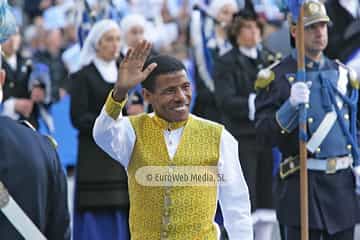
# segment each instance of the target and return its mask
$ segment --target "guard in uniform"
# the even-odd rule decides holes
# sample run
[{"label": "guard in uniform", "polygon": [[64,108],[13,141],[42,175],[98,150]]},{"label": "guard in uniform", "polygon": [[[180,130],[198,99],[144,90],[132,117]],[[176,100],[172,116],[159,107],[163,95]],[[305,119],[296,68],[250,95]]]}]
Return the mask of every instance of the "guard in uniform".
[{"label": "guard in uniform", "polygon": [[[47,137],[37,134],[34,130],[22,125],[7,117],[0,117],[0,173],[1,199],[3,199],[3,185],[7,188],[8,192],[34,224],[39,231],[48,239],[57,240],[70,240],[69,213],[67,203],[67,194],[66,179],[55,149],[51,141]],[[22,234],[17,230],[16,226],[22,223],[20,217],[11,215],[11,209],[8,218],[0,212],[0,233],[1,239],[7,239],[18,240],[23,239]],[[0,73],[0,103],[2,94],[2,87],[5,78],[3,70]],[[6,202],[1,202],[1,211],[5,212]],[[26,239],[40,239],[35,236]],[[11,217],[15,222],[9,223]]]},{"label": "guard in uniform", "polygon": [[[305,12],[304,24],[305,30],[306,83],[297,81],[296,76],[297,66],[295,50],[278,65],[260,72],[256,84],[259,90],[256,100],[256,124],[259,131],[270,139],[273,146],[278,146],[283,154],[283,158],[280,168],[278,187],[276,194],[277,198],[277,213],[280,224],[284,226],[283,240],[295,240],[300,239],[300,203],[298,145],[299,104],[305,104],[307,111],[307,143],[308,157],[307,164],[308,172],[309,218],[310,240],[317,240],[323,239],[332,240],[354,240],[354,227],[359,218],[360,210],[356,197],[354,176],[360,178],[358,149],[356,145],[356,116],[359,84],[354,72],[339,62],[331,60],[324,56],[323,51],[327,44],[327,24],[330,20],[322,3],[311,1],[304,4]],[[296,30],[294,23],[291,27],[291,36],[295,37]]]}]

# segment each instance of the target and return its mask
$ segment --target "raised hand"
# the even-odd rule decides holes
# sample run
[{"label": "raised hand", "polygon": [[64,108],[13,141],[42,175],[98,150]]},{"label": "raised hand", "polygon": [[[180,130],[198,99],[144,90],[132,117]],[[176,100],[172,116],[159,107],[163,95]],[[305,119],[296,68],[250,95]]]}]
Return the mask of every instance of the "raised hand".
[{"label": "raised hand", "polygon": [[114,100],[118,101],[122,101],[125,97],[128,91],[135,86],[145,80],[150,73],[154,70],[157,65],[156,63],[150,64],[144,71],[143,68],[144,64],[149,54],[151,49],[151,45],[148,41],[144,40],[137,45],[134,49],[129,49],[125,57],[121,63],[119,69],[118,79],[115,85],[113,95]]}]

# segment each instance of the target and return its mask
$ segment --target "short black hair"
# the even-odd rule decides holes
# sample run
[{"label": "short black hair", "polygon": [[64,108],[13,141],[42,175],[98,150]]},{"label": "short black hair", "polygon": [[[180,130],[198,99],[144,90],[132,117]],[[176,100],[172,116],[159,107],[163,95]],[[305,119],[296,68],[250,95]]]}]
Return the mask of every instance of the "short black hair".
[{"label": "short black hair", "polygon": [[256,22],[257,25],[260,30],[261,34],[263,33],[263,27],[258,18],[255,12],[252,11],[248,9],[244,9],[239,11],[233,15],[232,21],[228,27],[227,28],[227,35],[230,42],[233,46],[234,47],[239,47],[237,41],[238,35],[243,27],[245,21],[252,21]]},{"label": "short black hair", "polygon": [[155,88],[155,85],[156,77],[163,74],[167,74],[183,70],[187,71],[185,66],[181,61],[174,57],[167,55],[158,55],[153,57],[152,57],[147,60],[144,65],[143,70],[147,68],[150,64],[155,63],[157,63],[157,66],[141,84],[143,88],[144,88],[152,92],[154,92]]}]

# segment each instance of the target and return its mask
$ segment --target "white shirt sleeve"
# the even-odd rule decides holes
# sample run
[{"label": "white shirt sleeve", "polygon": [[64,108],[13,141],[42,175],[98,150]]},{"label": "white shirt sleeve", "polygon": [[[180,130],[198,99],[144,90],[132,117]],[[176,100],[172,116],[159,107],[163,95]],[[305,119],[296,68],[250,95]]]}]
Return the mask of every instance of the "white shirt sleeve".
[{"label": "white shirt sleeve", "polygon": [[226,228],[230,240],[253,240],[253,236],[252,221],[250,211],[250,202],[248,188],[243,175],[239,161],[238,150],[238,143],[234,137],[226,130],[224,129],[221,136],[220,155],[219,164],[218,162],[219,174],[224,177],[224,182],[219,183],[219,194],[218,196],[224,220],[225,230]]},{"label": "white shirt sleeve", "polygon": [[124,117],[120,114],[117,120],[112,119],[106,112],[103,107],[103,109],[100,114],[97,118],[94,125],[93,132],[93,137],[97,145],[114,159],[121,163],[127,169],[131,156],[135,143],[136,137],[135,132],[130,122],[129,118]]}]

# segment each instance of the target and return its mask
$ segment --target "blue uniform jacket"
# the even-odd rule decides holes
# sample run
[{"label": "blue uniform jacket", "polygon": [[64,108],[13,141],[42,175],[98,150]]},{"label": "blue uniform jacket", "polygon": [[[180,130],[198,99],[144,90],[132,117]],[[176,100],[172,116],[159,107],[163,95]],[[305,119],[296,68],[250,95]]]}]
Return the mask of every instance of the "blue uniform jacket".
[{"label": "blue uniform jacket", "polygon": [[[259,91],[256,100],[256,127],[259,132],[267,136],[273,146],[278,146],[283,155],[283,159],[298,155],[299,150],[298,141],[298,112],[291,107],[288,100],[292,83],[296,81],[295,77],[296,69],[296,58],[290,55],[272,69],[276,78],[267,86]],[[326,230],[331,234],[350,228],[358,221],[360,212],[358,203],[356,199],[354,177],[350,168],[331,174],[326,174],[320,171],[309,171],[308,175],[309,189],[309,224],[312,229]],[[333,106],[325,98],[330,99],[321,89],[324,77],[331,83],[337,84],[339,73],[339,64],[324,57],[320,64],[306,60],[306,80],[312,82],[307,123],[309,139],[319,125],[325,114]],[[276,208],[280,223],[292,226],[300,226],[299,172],[297,172],[282,180],[278,177],[279,182],[276,192],[277,204]],[[343,119],[348,128],[349,115],[353,114],[347,106],[343,105],[336,122],[317,151],[308,153],[309,157],[321,159],[332,157],[346,156],[351,154],[351,149],[339,125],[339,117]],[[353,89],[349,82],[346,87],[350,95]]]},{"label": "blue uniform jacket", "polygon": [[[66,179],[55,149],[47,137],[40,135],[31,129],[16,122],[6,117],[0,117],[0,179],[14,199],[39,229],[48,239],[55,240],[70,240],[69,213],[67,203],[67,192]],[[0,239],[23,240],[21,236],[4,215],[0,213]]]}]

